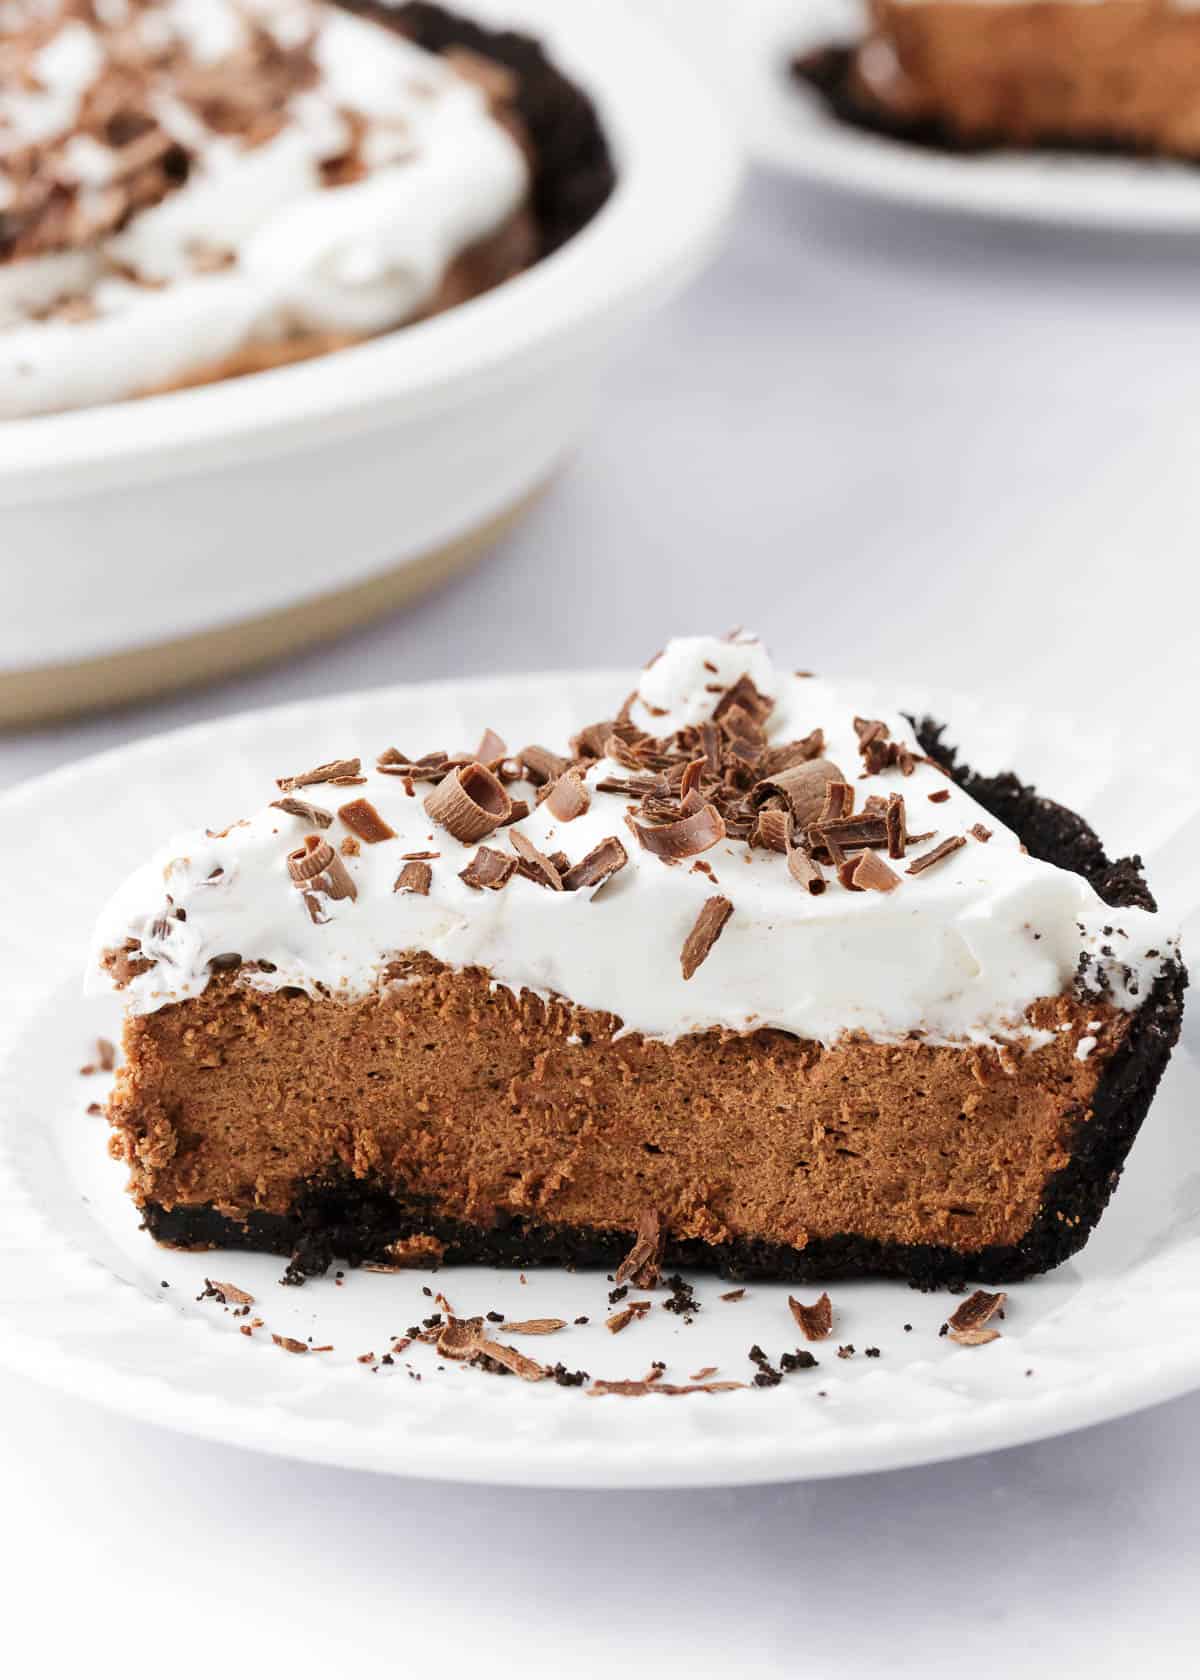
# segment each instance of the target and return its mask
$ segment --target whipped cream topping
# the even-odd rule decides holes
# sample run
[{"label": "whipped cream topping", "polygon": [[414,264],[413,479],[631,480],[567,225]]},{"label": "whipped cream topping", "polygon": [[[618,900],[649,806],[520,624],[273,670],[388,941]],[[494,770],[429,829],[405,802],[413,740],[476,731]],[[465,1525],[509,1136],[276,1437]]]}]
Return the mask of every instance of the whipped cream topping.
[{"label": "whipped cream topping", "polygon": [[389,29],[316,0],[97,0],[92,13],[61,1],[9,0],[0,7],[0,260],[0,419],[112,401],[158,386],[251,345],[299,333],[372,334],[407,321],[430,300],[454,257],[504,224],[528,195],[529,169],[520,148],[490,110],[484,90]]},{"label": "whipped cream topping", "polygon": [[[1069,991],[1083,957],[1087,978],[1121,1009],[1134,1009],[1173,950],[1159,915],[1106,906],[1083,878],[1026,855],[1015,837],[927,761],[862,777],[854,717],[883,718],[894,740],[919,751],[900,712],[879,712],[874,694],[776,671],[755,639],[674,641],[641,675],[629,719],[661,736],[688,724],[742,673],[775,702],[766,724],[770,743],[789,742],[822,727],[828,756],[852,779],[860,807],[870,793],[903,793],[911,832],[935,832],[892,863],[901,883],[890,892],[850,890],[829,870],[825,892],[812,896],[792,878],[781,854],[726,837],[697,857],[672,864],[640,847],[624,820],[629,797],[599,790],[599,783],[631,774],[608,758],[586,769],[589,809],[570,822],[558,821],[545,801],[517,826],[542,853],[565,852],[573,864],[609,835],[622,840],[629,863],[599,889],[557,892],[517,874],[499,891],[473,889],[459,877],[477,851],[431,821],[422,803],[430,788],[371,768],[387,740],[363,743],[363,786],[303,786],[295,794],[331,812],[352,799],[367,798],[396,836],[341,858],[357,896],[324,899],[315,923],[289,874],[288,858],[314,826],[269,805],[223,834],[186,833],[163,848],[119,890],[98,921],[90,986],[112,986],[103,954],[135,940],[150,967],[132,977],[123,995],[133,1012],[146,1013],[200,993],[235,956],[270,968],[242,970],[244,984],[267,993],[288,986],[353,998],[375,990],[397,953],[423,950],[454,968],[481,965],[499,986],[558,996],[618,1016],[626,1029],[669,1040],[707,1029],[779,1028],[829,1045],[849,1031],[892,1042],[918,1031],[935,1043],[1030,1038],[1024,1012],[1036,999]],[[692,978],[683,979],[680,952],[706,901],[720,893],[733,913]],[[428,897],[393,890],[405,853],[434,853]],[[956,835],[967,842],[927,872],[906,874],[911,860]],[[337,818],[323,834],[336,849],[351,831]],[[485,843],[508,853],[508,832],[501,827]],[[984,842],[969,833],[981,822],[992,832]],[[502,728],[504,719],[480,718],[480,727]]]}]

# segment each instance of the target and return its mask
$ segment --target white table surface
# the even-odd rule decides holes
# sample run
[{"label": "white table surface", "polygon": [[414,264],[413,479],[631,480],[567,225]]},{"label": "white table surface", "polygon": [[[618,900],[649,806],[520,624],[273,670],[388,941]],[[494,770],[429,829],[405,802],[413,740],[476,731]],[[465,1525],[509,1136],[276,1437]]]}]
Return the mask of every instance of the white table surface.
[{"label": "white table surface", "polygon": [[[1032,694],[1051,708],[1141,715],[1149,754],[1161,729],[1193,730],[1200,691],[1196,567],[1200,498],[1200,244],[1067,236],[932,218],[824,197],[783,179],[751,182],[723,258],[617,367],[589,439],[533,518],[477,571],[410,612],[291,664],[159,705],[0,740],[0,784],[177,723],[343,688],[493,670],[640,662],[677,629],[758,627],[790,661]],[[0,1380],[0,1593],[7,1649],[80,1656],[138,1674],[340,1673],[363,1662],[406,1674],[610,1674],[623,1659],[647,1674],[862,1676],[1192,1674],[1200,1628],[1200,1395],[1071,1438],[943,1467],[805,1487],[647,1496],[457,1490],[271,1461],[138,1427],[7,1376]]]}]

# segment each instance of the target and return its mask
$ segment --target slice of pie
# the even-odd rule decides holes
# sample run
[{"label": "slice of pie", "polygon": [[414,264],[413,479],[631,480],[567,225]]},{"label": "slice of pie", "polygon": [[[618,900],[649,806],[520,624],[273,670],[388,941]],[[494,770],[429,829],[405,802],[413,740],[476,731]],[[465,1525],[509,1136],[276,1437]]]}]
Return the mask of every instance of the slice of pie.
[{"label": "slice of pie", "polygon": [[570,238],[603,204],[615,181],[606,143],[589,98],[562,75],[530,37],[488,30],[432,5],[360,0],[117,0],[100,6],[70,0],[5,0],[0,21],[0,418],[19,418],[208,383],[309,358],[449,309],[515,275]]},{"label": "slice of pie", "polygon": [[480,742],[390,740],[387,722],[335,762],[282,764],[250,818],[172,841],[126,883],[99,919],[94,978],[125,996],[124,1062],[110,1106],[115,1145],[150,1233],[168,1245],[250,1247],[292,1256],[295,1276],[340,1258],[386,1265],[423,1261],[614,1265],[639,1240],[670,1262],[791,1280],[882,1273],[918,1280],[1015,1279],[1054,1265],[1082,1246],[1111,1194],[1179,1031],[1185,972],[1134,857],[1111,863],[1087,823],[1006,775],[985,779],[960,766],[928,719],[915,726],[865,693],[778,670],[755,638],[675,640],[639,675],[634,693],[564,742],[507,743],[504,718],[479,718]]},{"label": "slice of pie", "polygon": [[816,52],[797,61],[797,74],[820,90],[844,119],[902,138],[957,149],[1002,146],[1118,150],[1195,159],[1200,157],[1200,11],[1157,0],[870,0],[867,26],[859,42]]}]

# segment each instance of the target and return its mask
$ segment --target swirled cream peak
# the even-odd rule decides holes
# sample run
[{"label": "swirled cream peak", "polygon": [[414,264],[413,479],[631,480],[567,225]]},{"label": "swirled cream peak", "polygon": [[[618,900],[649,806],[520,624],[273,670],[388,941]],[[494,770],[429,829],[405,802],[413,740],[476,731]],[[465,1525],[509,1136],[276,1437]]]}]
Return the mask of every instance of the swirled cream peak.
[{"label": "swirled cream peak", "polygon": [[350,14],[327,0],[66,0],[0,0],[0,419],[109,401],[161,386],[255,346],[308,334],[358,338],[402,323],[428,306],[454,258],[503,227],[526,200],[529,176],[522,152],[476,83],[383,25]]},{"label": "swirled cream peak", "polygon": [[[99,920],[92,971],[97,984],[121,983],[132,1010],[145,1013],[202,992],[213,976],[241,962],[242,983],[265,992],[288,986],[355,997],[378,987],[402,953],[426,952],[454,968],[481,965],[499,986],[561,996],[619,1017],[625,1029],[669,1039],[715,1027],[741,1032],[768,1026],[830,1044],[848,1031],[893,1041],[915,1032],[942,1043],[1028,1035],[1025,1011],[1037,999],[1070,991],[1079,977],[1116,1007],[1134,1008],[1171,952],[1159,915],[1105,906],[1084,878],[1038,860],[923,754],[902,714],[866,686],[840,686],[779,671],[752,637],[674,641],[637,679],[636,693],[601,725],[581,716],[575,742],[480,746],[496,775],[477,776],[459,742],[421,742],[420,762],[405,760],[386,738],[344,745],[363,762],[328,766],[278,765],[283,792],[264,779],[262,808],[220,833],[182,834],[122,886]],[[602,847],[627,860],[601,883],[572,886],[570,869]],[[811,821],[813,780],[834,816]],[[870,853],[867,890],[855,890],[856,859]],[[313,892],[308,883],[324,869],[337,887]],[[562,796],[543,797],[560,775],[571,779]],[[480,717],[477,725],[504,734],[505,719]],[[793,857],[772,847],[790,833]]]}]

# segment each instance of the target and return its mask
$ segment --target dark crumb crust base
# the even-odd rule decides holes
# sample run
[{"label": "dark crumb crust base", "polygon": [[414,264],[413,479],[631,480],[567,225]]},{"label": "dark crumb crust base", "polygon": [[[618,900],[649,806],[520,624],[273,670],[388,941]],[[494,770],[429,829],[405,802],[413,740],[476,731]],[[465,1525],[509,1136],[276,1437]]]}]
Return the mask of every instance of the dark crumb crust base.
[{"label": "dark crumb crust base", "polygon": [[850,127],[929,150],[967,156],[999,151],[1075,154],[1097,156],[1151,156],[1155,153],[1114,136],[1096,135],[1086,140],[1071,136],[1041,135],[1037,140],[1018,146],[1000,135],[967,139],[934,117],[904,118],[863,94],[854,72],[858,46],[832,45],[796,56],[790,66],[793,79],[817,93],[835,118]]},{"label": "dark crumb crust base", "polygon": [[[922,1287],[953,1285],[969,1277],[992,1282],[1014,1282],[1059,1265],[1083,1246],[1115,1189],[1128,1152],[1144,1119],[1181,1027],[1186,971],[1177,959],[1164,970],[1134,1017],[1127,1038],[1102,1072],[1089,1121],[1081,1127],[1068,1164],[1050,1179],[1041,1208],[1024,1237],[1016,1244],[963,1251],[946,1246],[885,1243],[849,1234],[814,1240],[803,1249],[745,1239],[715,1245],[692,1239],[667,1243],[665,1264],[711,1270],[733,1279],[763,1278],[802,1282],[870,1276],[902,1277]],[[288,1281],[322,1273],[336,1256],[350,1263],[390,1264],[390,1245],[421,1234],[446,1245],[440,1263],[527,1267],[545,1264],[613,1269],[629,1250],[630,1234],[511,1218],[486,1229],[442,1217],[420,1200],[366,1180],[310,1185],[288,1215],[252,1213],[243,1223],[206,1206],[144,1206],[145,1226],[157,1240],[176,1247],[249,1249],[289,1256]],[[922,748],[997,819],[1016,832],[1033,855],[1083,875],[1112,907],[1155,908],[1137,857],[1110,861],[1093,829],[1077,814],[1040,796],[1010,773],[987,778],[973,773],[942,741],[942,726],[927,718],[914,722]]]},{"label": "dark crumb crust base", "polygon": [[531,199],[541,238],[541,256],[549,255],[581,230],[600,210],[614,189],[616,174],[604,133],[591,99],[551,63],[537,39],[517,32],[491,30],[442,7],[419,0],[397,5],[386,0],[335,0],[341,7],[401,33],[424,50],[441,53],[458,47],[492,60],[512,72],[518,85],[514,103],[536,152]]}]

